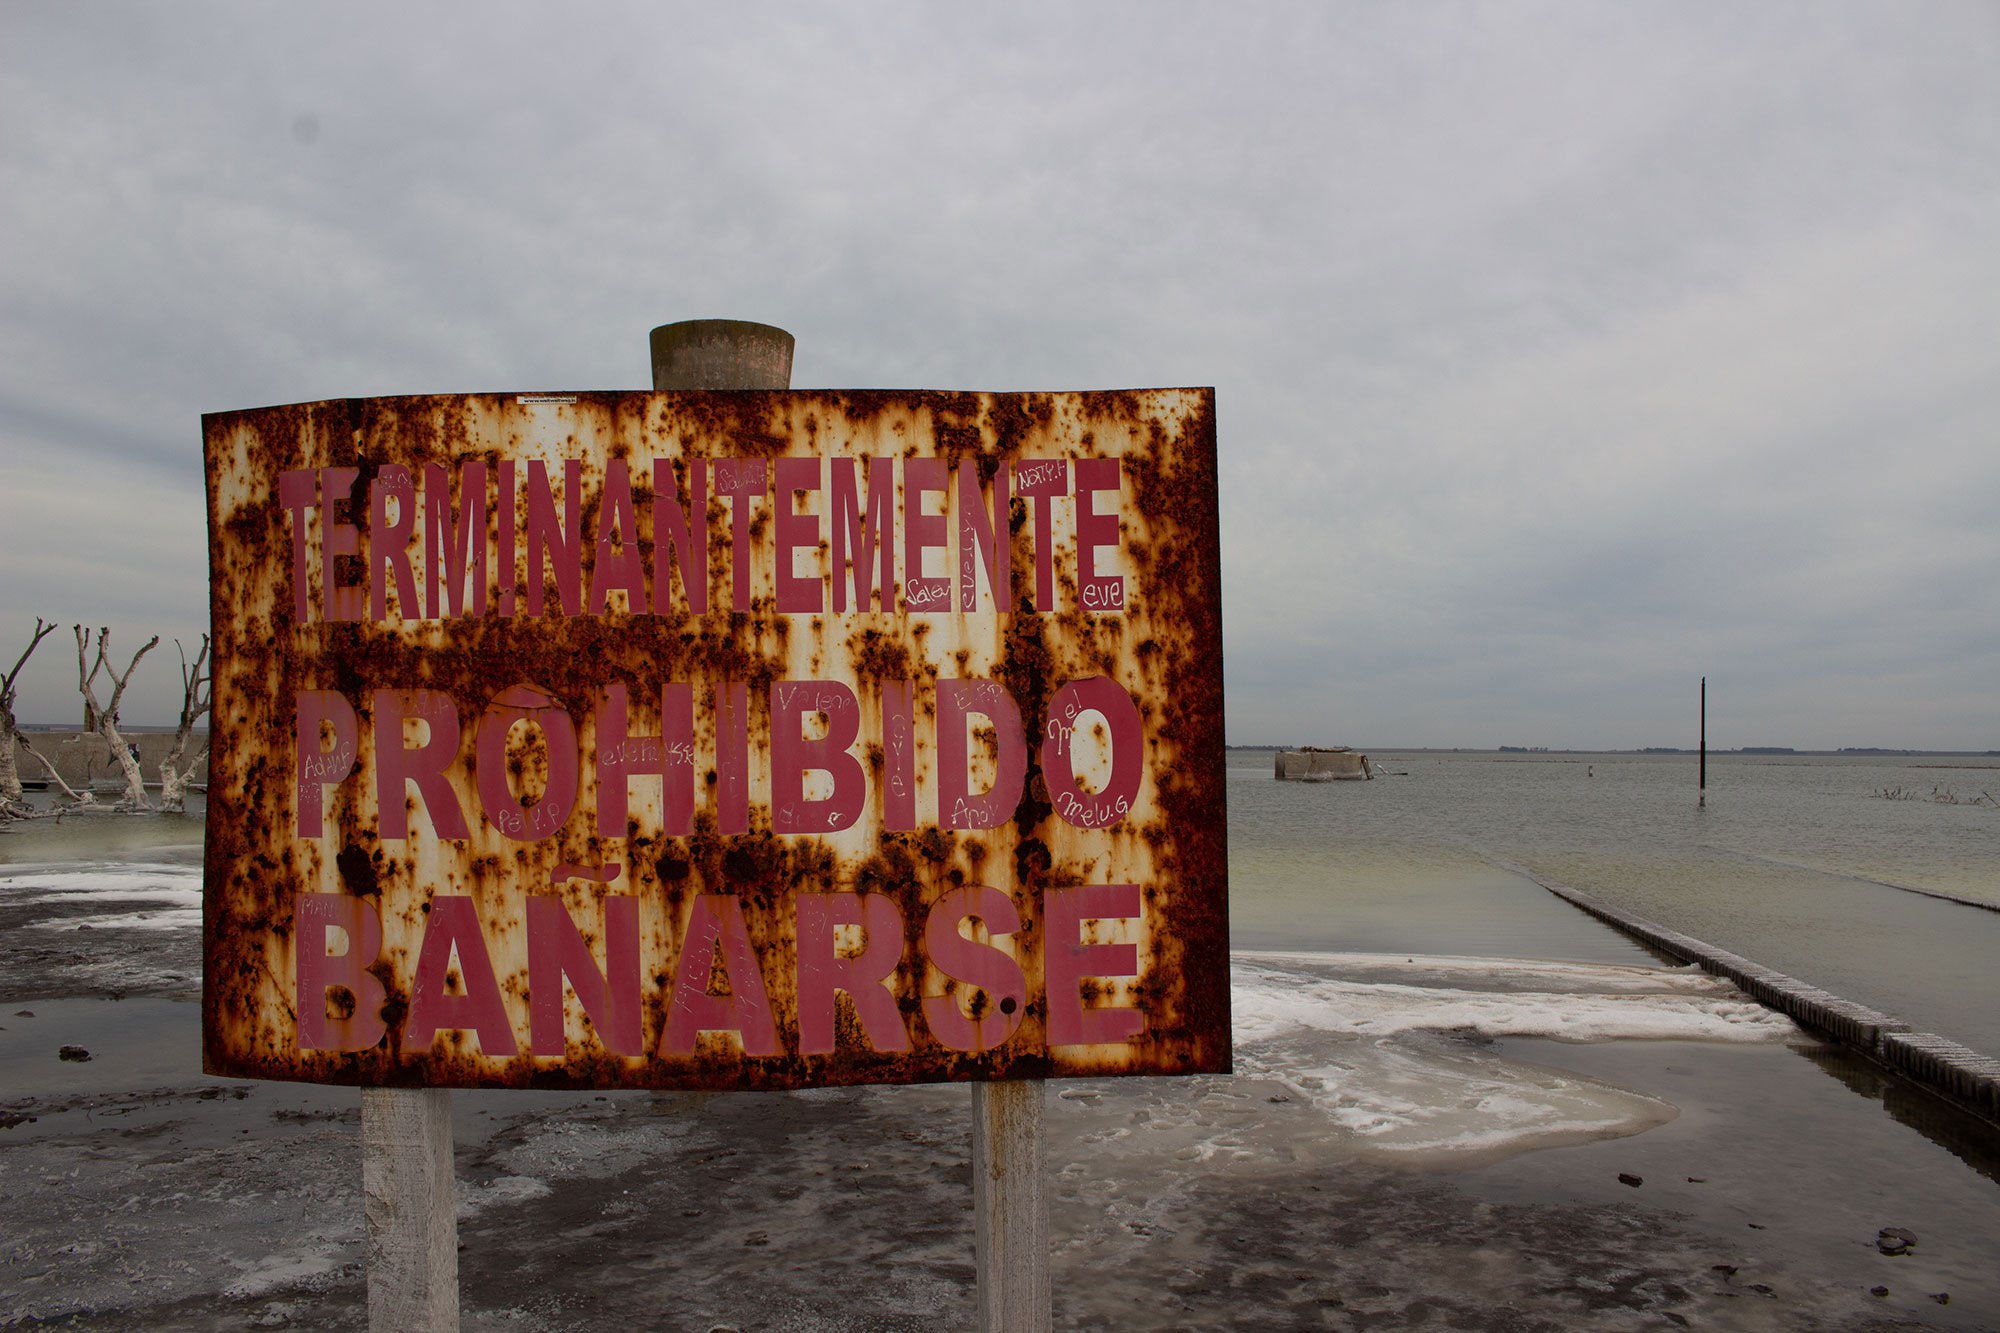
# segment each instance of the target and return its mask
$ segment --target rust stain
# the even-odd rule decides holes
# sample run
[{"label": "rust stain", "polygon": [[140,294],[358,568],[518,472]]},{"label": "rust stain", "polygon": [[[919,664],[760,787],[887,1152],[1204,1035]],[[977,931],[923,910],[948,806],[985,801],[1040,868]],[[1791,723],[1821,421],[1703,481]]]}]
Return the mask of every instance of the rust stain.
[{"label": "rust stain", "polygon": [[[728,1088],[1224,1071],[1230,1062],[1218,512],[1212,389],[1096,393],[754,392],[470,395],[320,401],[205,417],[216,685],[205,892],[204,1064],[214,1074],[388,1086]],[[842,992],[832,1003],[831,1050],[806,1051],[801,974],[826,961],[799,926],[814,895],[888,902],[903,938],[886,990],[907,1049],[884,1049],[881,1014]],[[942,682],[995,683],[1018,711],[1026,743],[1019,799],[955,828],[939,804]],[[778,789],[773,713],[792,681],[843,684],[859,705],[849,746],[864,796],[849,826],[796,832],[780,824],[839,789],[814,769],[789,795]],[[677,1050],[677,984],[719,910],[740,925],[768,1005],[770,1050],[746,1028],[703,1030]],[[835,536],[833,468],[853,459],[857,496],[887,467],[890,582],[880,602],[834,606],[830,591],[865,557]],[[1141,737],[1133,797],[1122,812],[1088,814],[1093,795],[1115,788],[1123,769],[1104,713],[1082,712],[1065,741],[1071,774],[1045,772],[1044,742],[1072,683],[1102,676],[1132,701]],[[1133,917],[1106,912],[1074,922],[1092,962],[1058,995],[1047,905],[1070,889],[1136,885]],[[483,614],[453,613],[432,498],[473,531],[469,549],[489,573]],[[467,902],[503,1018],[473,1021],[482,974],[465,947],[442,950],[437,977],[420,976],[419,963]],[[1093,584],[1078,550],[1082,466],[1116,461],[1116,483],[1094,494],[1094,513],[1116,512],[1109,543],[1093,549]],[[963,745],[973,795],[999,778],[1003,724],[975,711]],[[1051,1041],[1052,1007],[1138,1015],[1115,1039]],[[947,896],[995,890],[1013,905],[1018,929],[1003,933],[985,916],[936,924]],[[713,1004],[748,1002],[727,937],[698,960]],[[784,572],[823,601],[814,609],[784,609],[777,551],[794,513],[810,515]],[[663,497],[708,527],[686,566],[654,514]],[[617,762],[637,764],[627,816],[607,833],[598,819]],[[937,958],[941,930],[990,963],[1002,954],[1022,983]],[[585,949],[589,967],[555,971],[552,899]],[[907,518],[934,516],[940,539],[920,572],[904,547]],[[876,931],[842,919],[831,927],[833,957],[873,954]],[[599,749],[608,689],[626,688],[624,733],[641,740]],[[961,536],[972,506],[991,530],[1003,578]],[[536,1024],[533,980],[558,996],[555,1050]],[[839,700],[801,713],[807,746],[839,724]],[[664,769],[685,773],[691,817],[678,829]],[[621,963],[618,913],[631,909],[637,932],[636,972]],[[1021,488],[1060,463],[1067,489],[1042,501]],[[820,488],[795,496],[778,481],[810,475],[785,460],[819,463]],[[325,723],[301,723],[302,694],[337,698]],[[897,819],[892,784],[915,781],[914,821]],[[985,1050],[954,1049],[948,1004]],[[911,586],[917,575],[943,580],[942,600]],[[366,922],[380,920],[380,947],[364,958]],[[338,485],[308,505],[295,488]]]}]

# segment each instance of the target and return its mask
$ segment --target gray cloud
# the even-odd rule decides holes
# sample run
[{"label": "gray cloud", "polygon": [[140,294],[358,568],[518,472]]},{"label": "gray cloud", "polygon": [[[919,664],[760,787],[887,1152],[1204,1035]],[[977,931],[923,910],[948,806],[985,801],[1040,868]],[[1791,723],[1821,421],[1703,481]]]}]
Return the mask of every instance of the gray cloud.
[{"label": "gray cloud", "polygon": [[[1721,743],[2000,745],[2000,304],[2000,20],[1989,5],[1755,5],[1098,6],[966,11],[892,4],[774,10],[501,7],[9,7],[0,52],[0,453],[7,578],[0,586],[0,650],[41,613],[110,621],[123,639],[198,634],[205,615],[197,419],[200,411],[340,394],[643,384],[645,329],[665,319],[716,314],[778,322],[799,335],[797,384],[1011,388],[1215,383],[1222,411],[1231,737],[1400,743],[1628,745],[1686,740],[1694,677],[1712,680]],[[46,644],[24,691],[29,718],[71,717],[70,672]],[[128,717],[168,720],[171,671],[142,672]]]}]

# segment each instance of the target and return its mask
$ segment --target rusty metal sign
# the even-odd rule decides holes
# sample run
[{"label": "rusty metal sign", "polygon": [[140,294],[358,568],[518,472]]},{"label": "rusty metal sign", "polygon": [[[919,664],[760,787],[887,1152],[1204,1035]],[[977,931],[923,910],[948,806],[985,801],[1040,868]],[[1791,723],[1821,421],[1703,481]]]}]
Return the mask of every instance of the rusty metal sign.
[{"label": "rusty metal sign", "polygon": [[338,400],[205,417],[216,701],[205,857],[205,1068],[216,1074],[373,1085],[725,1088],[1221,1071],[1230,1065],[1218,536],[1212,390],[1089,393],[773,392],[512,394]]}]

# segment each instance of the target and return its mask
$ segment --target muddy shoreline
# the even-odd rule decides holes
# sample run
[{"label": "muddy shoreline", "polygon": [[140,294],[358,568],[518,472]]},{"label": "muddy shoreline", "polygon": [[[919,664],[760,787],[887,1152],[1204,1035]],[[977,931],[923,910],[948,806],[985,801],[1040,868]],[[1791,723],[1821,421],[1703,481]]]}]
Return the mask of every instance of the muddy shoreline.
[{"label": "muddy shoreline", "polygon": [[[1271,1078],[1076,1081],[1053,1085],[1050,1116],[1057,1317],[1060,1327],[1745,1327],[1749,1328],[1988,1327],[2000,1313],[1991,1289],[2000,1188],[1822,1074],[1808,1046],[1499,1041],[1509,1058],[1574,1067],[1671,1095],[1680,1115],[1649,1131],[1467,1166],[1406,1168],[1358,1159],[1313,1124],[1310,1111]],[[971,1317],[969,1098],[962,1087],[921,1087],[786,1094],[459,1094],[456,1101],[464,1301],[467,1327],[558,1329],[598,1321],[672,1328],[927,1328],[964,1326]],[[10,1079],[0,1140],[0,1224],[10,1240],[0,1271],[0,1325],[144,1328],[356,1327],[363,1321],[358,1094],[350,1090],[170,1077],[197,1040],[194,1004],[133,999],[8,1005],[0,1055]],[[1875,1229],[1894,1224],[1921,1235],[1916,1253],[1891,1259],[1873,1249]],[[86,1028],[103,1033],[86,1063],[59,1062],[52,1042]],[[50,1086],[25,1095],[19,1071],[39,1061]],[[1792,1108],[1791,1125],[1758,1127],[1774,1107]]]},{"label": "muddy shoreline", "polygon": [[[1238,1070],[1232,1077],[1063,1081],[1049,1086],[1056,1324],[1076,1328],[1992,1328],[2000,1323],[2000,1151],[1987,1127],[1800,1034],[1726,985],[1608,946],[1601,963],[1351,953],[1237,956]],[[200,873],[192,848],[154,848],[95,868],[0,866],[0,1327],[166,1328],[359,1327],[365,1322],[357,1091],[213,1079],[200,1075],[196,947]],[[463,1306],[467,1328],[923,1329],[969,1325],[973,1285],[968,1089],[927,1085],[764,1095],[465,1093],[455,1095]],[[1917,1245],[1892,1257],[1875,1245],[1887,1226],[1914,1232]]]}]

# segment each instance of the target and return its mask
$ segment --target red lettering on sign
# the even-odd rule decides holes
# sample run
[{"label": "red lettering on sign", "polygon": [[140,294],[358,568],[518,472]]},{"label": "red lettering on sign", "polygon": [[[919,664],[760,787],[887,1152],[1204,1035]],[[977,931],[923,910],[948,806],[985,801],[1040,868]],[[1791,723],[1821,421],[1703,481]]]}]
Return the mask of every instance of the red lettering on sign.
[{"label": "red lettering on sign", "polygon": [[502,459],[498,466],[498,500],[496,511],[498,557],[497,584],[497,612],[503,619],[515,616],[519,575],[517,565],[517,533],[516,462],[511,459]]},{"label": "red lettering on sign", "polygon": [[591,603],[597,615],[613,614],[611,593],[621,590],[625,595],[625,612],[642,615],[648,608],[637,513],[632,494],[628,461],[621,456],[607,460],[595,532]]},{"label": "red lettering on sign", "polygon": [[686,836],[692,832],[694,741],[692,688],[684,683],[670,683],[661,687],[661,735],[634,735],[629,732],[628,688],[620,681],[606,688],[596,715],[596,749],[597,825],[601,837],[627,837],[630,806],[629,781],[633,776],[657,776],[663,781],[664,832],[670,836]]},{"label": "red lettering on sign", "polygon": [[929,909],[922,942],[932,964],[949,978],[979,990],[969,1010],[958,994],[925,995],[922,1004],[925,1020],[940,1043],[951,1049],[976,1053],[994,1048],[1009,1039],[1022,1021],[1026,997],[1026,978],[1017,960],[989,943],[981,943],[960,932],[960,923],[975,917],[984,923],[990,938],[1013,934],[1022,926],[1012,898],[998,889],[982,885],[970,885],[948,891]]},{"label": "red lettering on sign", "polygon": [[[362,619],[365,605],[361,585],[342,585],[339,575],[343,558],[358,556],[360,551],[359,531],[352,518],[354,506],[352,492],[359,470],[348,467],[328,467],[321,470],[322,591],[322,616],[329,621],[357,621]],[[348,509],[349,518],[341,518],[340,510]]]},{"label": "red lettering on sign", "polygon": [[[461,730],[455,703],[445,694],[429,690],[379,690],[373,694],[374,733],[380,837],[385,840],[405,840],[408,836],[407,784],[415,784],[437,837],[445,839],[463,839],[469,836],[467,822],[445,772],[458,753]],[[417,719],[427,728],[427,738],[417,749],[407,749],[404,743],[404,720]]]},{"label": "red lettering on sign", "polygon": [[1035,610],[1042,613],[1053,612],[1056,604],[1054,565],[1053,509],[1055,498],[1069,494],[1068,462],[1062,459],[1038,460],[1015,460],[1014,467],[1016,492],[1029,500],[1034,520]]},{"label": "red lettering on sign", "polygon": [[[798,963],[797,988],[800,1054],[828,1054],[835,1050],[836,992],[846,992],[867,1043],[876,1052],[907,1052],[911,1043],[890,984],[904,954],[903,918],[892,900],[884,894],[796,894]],[[864,938],[859,954],[841,954],[835,933],[839,926],[858,927]]]},{"label": "red lettering on sign", "polygon": [[681,576],[688,612],[699,616],[708,610],[707,565],[706,460],[697,458],[687,460],[688,498],[685,507],[680,500],[671,458],[653,459],[653,537],[654,541],[653,610],[657,615],[669,612],[669,584],[661,554],[668,550]]},{"label": "red lettering on sign", "polygon": [[[782,1053],[758,960],[749,939],[738,900],[734,896],[705,894],[695,897],[676,970],[670,1010],[659,1049],[666,1054],[689,1054],[701,1032],[736,1031],[746,1056],[774,1056]],[[721,946],[729,994],[710,994],[717,945]]]},{"label": "red lettering on sign", "polygon": [[[770,558],[775,599],[764,609],[795,616],[826,613],[828,576],[833,582],[832,610],[938,614],[955,609],[978,612],[981,569],[995,611],[1014,614],[1011,496],[1020,495],[1033,513],[1034,611],[1056,610],[1055,501],[1074,492],[1075,600],[1085,611],[1124,611],[1125,578],[1099,569],[1104,550],[1120,548],[1121,461],[1114,458],[1012,460],[901,458],[902,580],[896,581],[897,458],[869,458],[864,501],[855,457],[787,456],[715,459],[714,494],[730,503],[731,610],[752,612],[759,559]],[[650,521],[645,520],[626,455],[607,456],[595,501],[585,496],[583,459],[527,459],[498,459],[494,519],[499,617],[664,614],[674,611],[668,564],[679,570],[687,613],[708,611],[708,459],[653,458]],[[290,515],[295,621],[310,619],[311,510],[320,510],[321,618],[386,623],[392,595],[400,619],[446,619],[487,613],[487,459],[422,464],[420,488],[413,464],[291,470],[277,474],[278,500]],[[928,552],[955,549],[956,569],[932,573]],[[424,600],[417,599],[413,543],[425,559]],[[752,510],[760,495],[775,504],[768,524]],[[945,498],[938,514],[925,507],[932,494]],[[1104,491],[1114,498],[1101,513],[1096,497]]]},{"label": "red lettering on sign", "polygon": [[[417,497],[414,479],[406,465],[384,464],[371,483],[369,495],[370,618],[379,624],[388,621],[387,598],[391,580],[395,589],[399,619],[417,619],[421,614],[409,549],[417,515]],[[392,500],[396,514],[393,520],[388,516]]]},{"label": "red lettering on sign", "polygon": [[[1084,608],[1091,611],[1121,611],[1125,608],[1123,576],[1097,574],[1096,551],[1104,547],[1118,548],[1121,529],[1115,503],[1119,488],[1120,459],[1114,458],[1089,458],[1076,461],[1076,548],[1078,596]],[[1093,496],[1098,492],[1111,492],[1115,506],[1109,514],[1095,511]]]},{"label": "red lettering on sign", "polygon": [[748,832],[749,826],[748,690],[745,681],[726,681],[717,683],[714,696],[716,716],[716,812],[718,832],[729,834]]},{"label": "red lettering on sign", "polygon": [[856,458],[838,457],[829,460],[833,514],[831,523],[833,607],[836,612],[848,611],[851,584],[854,610],[864,612],[875,610],[875,589],[879,585],[881,610],[895,611],[893,464],[889,458],[867,459],[867,494],[864,518],[856,492]]},{"label": "red lettering on sign", "polygon": [[[486,516],[486,462],[477,459],[462,465],[457,497],[453,495],[450,473],[443,465],[432,463],[423,467],[423,495],[425,519],[425,567],[427,615],[435,620],[445,614],[455,617],[468,615],[465,588],[468,565],[473,576],[469,615],[484,616],[487,602],[488,568],[485,538]],[[446,597],[440,602],[441,574]]]},{"label": "red lettering on sign", "polygon": [[777,610],[781,613],[821,613],[825,606],[825,582],[817,573],[805,577],[796,573],[796,553],[802,550],[814,553],[820,544],[820,520],[817,512],[795,512],[794,501],[799,493],[819,494],[822,490],[821,459],[786,457],[775,461],[775,578]]},{"label": "red lettering on sign", "polygon": [[914,686],[910,680],[885,680],[880,682],[883,719],[884,770],[883,779],[884,825],[890,831],[909,831],[918,828],[916,808],[916,735],[914,721]]},{"label": "red lettering on sign", "polygon": [[[366,900],[347,894],[301,893],[296,898],[294,936],[297,1009],[297,1045],[304,1050],[355,1051],[371,1049],[381,1040],[386,1026],[381,1012],[387,997],[383,983],[368,970],[380,951],[383,931],[375,906]],[[346,991],[352,1006],[340,1017],[329,1014],[329,992],[336,987]],[[329,932],[337,929],[346,938],[343,953],[329,953]]]},{"label": "red lettering on sign", "polygon": [[983,563],[996,610],[1011,611],[1011,561],[1001,545],[1002,538],[1009,533],[1007,468],[996,466],[992,479],[990,512],[981,504],[979,470],[973,459],[961,460],[957,473],[958,489],[960,584],[960,609],[969,612],[977,610],[975,552]]},{"label": "red lettering on sign", "polygon": [[[937,690],[939,817],[944,826],[955,829],[995,828],[1011,819],[1021,797],[1027,766],[1027,748],[1018,706],[1001,683],[987,680],[939,680]],[[996,775],[990,790],[979,794],[970,793],[967,724],[973,714],[988,718],[995,736]]]},{"label": "red lettering on sign", "polygon": [[732,567],[732,610],[746,612],[752,610],[751,569],[752,535],[750,513],[751,500],[764,496],[768,488],[768,473],[766,459],[724,459],[716,461],[716,494],[731,501]]},{"label": "red lettering on sign", "polygon": [[311,619],[308,580],[308,529],[307,510],[319,504],[318,473],[310,469],[295,469],[281,472],[278,479],[278,493],[281,504],[291,515],[293,585],[295,625],[304,625]]},{"label": "red lettering on sign", "polygon": [[1143,1017],[1137,1009],[1118,1007],[1086,1007],[1079,989],[1084,978],[1124,978],[1138,976],[1138,948],[1134,943],[1083,943],[1079,937],[1081,924],[1089,920],[1135,920],[1141,915],[1143,894],[1135,884],[1090,885],[1046,892],[1044,899],[1045,966],[1047,999],[1047,1032],[1050,1045],[1130,1042],[1145,1030]]},{"label": "red lettering on sign", "polygon": [[568,981],[604,1047],[619,1056],[642,1055],[640,949],[637,899],[628,895],[610,895],[603,900],[606,966],[601,972],[559,895],[532,895],[527,899],[526,924],[528,954],[531,1045],[533,1055],[560,1057],[566,1053],[564,981]]},{"label": "red lettering on sign", "polygon": [[[542,689],[522,683],[499,692],[481,718],[476,737],[476,781],[485,815],[503,835],[515,841],[535,842],[557,835],[567,822],[577,797],[579,769],[575,726],[566,710]],[[527,722],[541,730],[547,754],[547,783],[539,799],[529,805],[515,793],[511,780],[508,747],[509,733],[517,722]]]},{"label": "red lettering on sign", "polygon": [[741,681],[722,681],[716,690],[716,833],[748,833],[750,829],[750,687]]},{"label": "red lettering on sign", "polygon": [[928,551],[945,547],[947,539],[946,515],[924,513],[923,497],[928,494],[943,494],[947,488],[947,471],[944,459],[929,457],[905,459],[904,466],[903,526],[904,530],[903,608],[909,613],[940,613],[949,609],[951,579],[925,575],[924,555]]},{"label": "red lettering on sign", "polygon": [[557,586],[562,616],[577,616],[583,613],[581,574],[581,462],[576,459],[564,460],[563,516],[559,521],[546,465],[541,459],[530,460],[527,499],[527,544],[528,562],[527,613],[532,616],[544,615],[545,585],[544,561],[550,563]]},{"label": "red lettering on sign", "polygon": [[[342,781],[356,770],[358,759],[358,720],[354,709],[345,697],[334,691],[302,690],[296,694],[295,730],[296,744],[296,829],[301,838],[319,838],[323,832],[324,787]],[[330,750],[323,747],[322,727],[331,727],[333,743]]]},{"label": "red lettering on sign", "polygon": [[[1098,676],[1069,682],[1051,699],[1045,720],[1042,747],[1042,769],[1050,800],[1059,816],[1074,827],[1096,830],[1121,821],[1132,808],[1143,773],[1143,726],[1137,706],[1125,691],[1108,677]],[[1105,720],[1112,757],[1112,774],[1104,790],[1094,793],[1084,792],[1074,775],[1072,735],[1084,713],[1095,712]]]},{"label": "red lettering on sign", "polygon": [[[771,685],[772,783],[772,828],[779,834],[817,834],[849,828],[859,819],[866,797],[866,775],[860,762],[849,751],[859,733],[861,707],[849,686],[835,681],[777,681]],[[804,797],[804,779],[808,770],[828,772],[834,780],[832,796],[811,801]],[[815,713],[827,719],[827,735],[808,740],[801,733],[806,715]]]},{"label": "red lettering on sign", "polygon": [[[432,899],[420,951],[402,1043],[404,1050],[420,1052],[430,1047],[439,1029],[475,1031],[483,1055],[512,1057],[518,1050],[483,938],[472,897],[439,894]],[[451,994],[449,988],[451,964],[455,957],[464,994]]]}]

